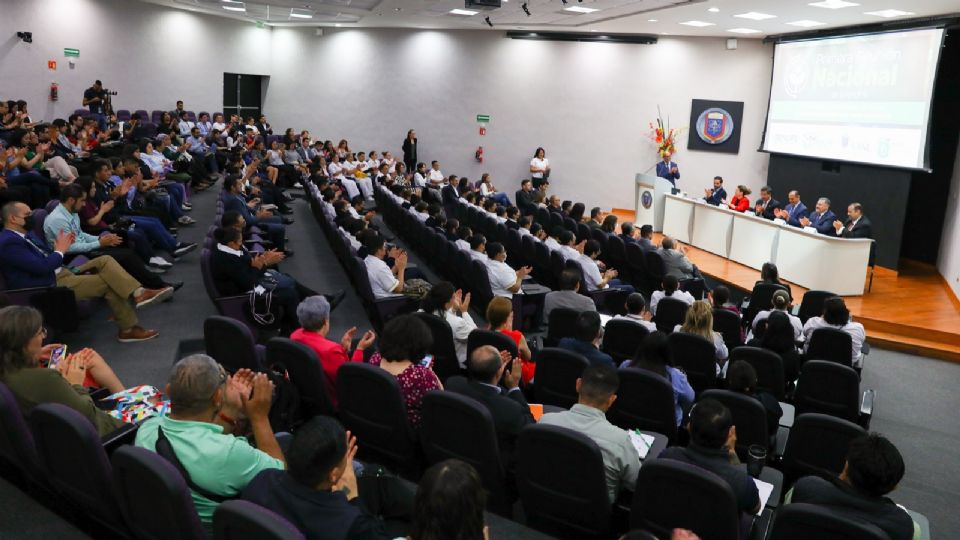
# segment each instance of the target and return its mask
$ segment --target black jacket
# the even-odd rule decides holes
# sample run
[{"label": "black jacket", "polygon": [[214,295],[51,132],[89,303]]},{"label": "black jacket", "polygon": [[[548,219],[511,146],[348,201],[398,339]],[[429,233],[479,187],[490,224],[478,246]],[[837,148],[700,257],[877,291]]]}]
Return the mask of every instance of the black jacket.
[{"label": "black jacket", "polygon": [[525,215],[533,213],[536,211],[536,204],[534,201],[534,191],[526,191],[520,188],[515,195],[516,205],[521,211]]},{"label": "black jacket", "polygon": [[844,227],[842,230],[841,236],[845,238],[873,238],[872,229],[872,224],[866,216],[862,216],[853,227],[852,230],[847,230],[852,220],[848,219],[844,222]]},{"label": "black jacket", "polygon": [[215,246],[211,254],[211,273],[218,292],[221,296],[230,296],[244,294],[253,289],[259,281],[262,271],[250,266],[251,257],[249,253],[244,251],[242,257],[221,251]]}]

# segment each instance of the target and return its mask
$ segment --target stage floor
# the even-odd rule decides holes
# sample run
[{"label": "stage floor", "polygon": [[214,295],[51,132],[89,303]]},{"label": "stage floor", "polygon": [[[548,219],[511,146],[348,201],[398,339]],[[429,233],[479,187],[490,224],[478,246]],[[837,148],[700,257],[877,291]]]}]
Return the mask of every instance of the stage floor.
[{"label": "stage floor", "polygon": [[[960,303],[934,266],[902,260],[899,272],[877,267],[870,291],[861,296],[845,297],[845,301],[855,319],[865,325],[869,343],[876,346],[960,363]],[[759,278],[760,271],[685,244],[688,257],[705,275],[748,293]],[[615,208],[613,212],[621,220],[633,221],[634,212]],[[790,283],[793,298],[799,300],[807,289]],[[662,235],[655,232],[655,242],[659,243]],[[869,283],[869,275],[864,282]]]}]

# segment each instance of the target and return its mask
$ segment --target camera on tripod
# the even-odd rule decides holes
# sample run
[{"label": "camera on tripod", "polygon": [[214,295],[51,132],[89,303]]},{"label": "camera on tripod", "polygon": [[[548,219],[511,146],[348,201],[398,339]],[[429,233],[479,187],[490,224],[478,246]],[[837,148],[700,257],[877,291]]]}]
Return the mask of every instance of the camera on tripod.
[{"label": "camera on tripod", "polygon": [[116,91],[112,91],[104,88],[103,93],[106,95],[114,96],[118,94],[118,92]]}]

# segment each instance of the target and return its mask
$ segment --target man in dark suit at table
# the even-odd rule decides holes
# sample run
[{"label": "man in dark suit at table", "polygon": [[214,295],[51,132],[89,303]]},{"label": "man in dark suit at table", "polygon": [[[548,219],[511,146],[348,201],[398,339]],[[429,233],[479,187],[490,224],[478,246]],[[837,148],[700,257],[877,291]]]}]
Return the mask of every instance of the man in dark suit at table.
[{"label": "man in dark suit at table", "polygon": [[[525,398],[519,387],[521,375],[521,363],[519,358],[504,362],[497,348],[488,345],[480,347],[473,351],[467,362],[467,369],[470,376],[470,381],[460,376],[452,377],[446,382],[446,389],[474,399],[484,405],[489,411],[497,434],[502,462],[506,471],[512,476],[514,462],[514,448],[517,437],[522,429],[527,425],[536,423]],[[498,384],[501,379],[505,382],[503,388]]]},{"label": "man in dark suit at table", "polygon": [[846,238],[872,238],[872,225],[870,221],[863,213],[861,204],[854,202],[849,205],[847,214],[848,218],[844,223],[839,220],[834,220],[833,225],[835,235]]},{"label": "man in dark suit at table", "polygon": [[813,227],[821,234],[830,234],[834,232],[834,226],[833,224],[837,217],[830,209],[831,202],[828,198],[822,197],[816,202],[815,211],[808,216],[799,219],[800,226],[805,227]]},{"label": "man in dark suit at table", "polygon": [[723,183],[723,179],[719,176],[715,176],[713,182],[713,189],[707,188],[704,190],[705,194],[704,200],[709,204],[716,206],[718,206],[727,198],[727,194],[724,188],[722,187]]},{"label": "man in dark suit at table", "polygon": [[678,168],[678,164],[672,161],[670,152],[664,152],[662,155],[662,161],[657,163],[656,169],[656,173],[658,177],[664,178],[669,181],[672,185],[676,186],[676,181],[681,177]]},{"label": "man in dark suit at table", "polygon": [[755,214],[766,219],[772,220],[776,217],[774,211],[782,207],[781,203],[772,197],[772,189],[768,186],[762,186],[760,193],[760,198],[757,202],[755,208]]},{"label": "man in dark suit at table", "polygon": [[800,226],[799,220],[809,214],[809,211],[800,199],[798,191],[794,190],[788,193],[788,205],[783,209],[774,209],[774,215],[778,218],[782,219],[788,224],[792,226]]}]

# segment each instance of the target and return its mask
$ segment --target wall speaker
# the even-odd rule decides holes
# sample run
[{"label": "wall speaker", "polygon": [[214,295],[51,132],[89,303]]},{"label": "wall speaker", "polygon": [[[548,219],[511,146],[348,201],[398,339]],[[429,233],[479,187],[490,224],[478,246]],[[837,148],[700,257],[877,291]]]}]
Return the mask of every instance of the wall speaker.
[{"label": "wall speaker", "polygon": [[726,49],[729,50],[736,50],[738,46],[738,43],[736,38],[730,38],[726,39]]}]

